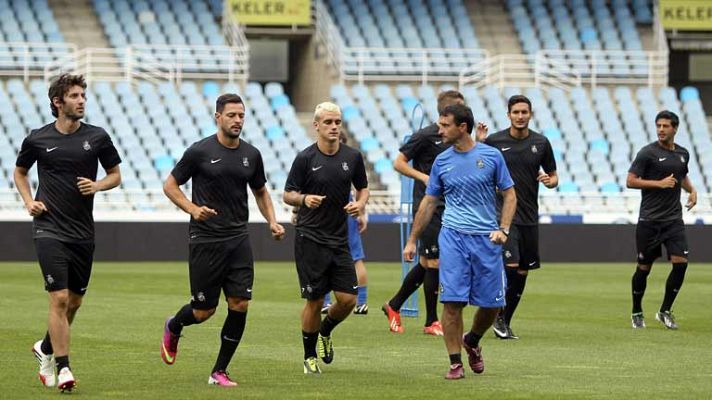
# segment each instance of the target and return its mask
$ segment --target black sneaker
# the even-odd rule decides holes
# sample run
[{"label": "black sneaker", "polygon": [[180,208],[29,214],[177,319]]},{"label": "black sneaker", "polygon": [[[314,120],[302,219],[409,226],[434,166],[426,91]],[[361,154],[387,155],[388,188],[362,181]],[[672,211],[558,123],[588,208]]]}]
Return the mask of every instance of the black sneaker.
[{"label": "black sneaker", "polygon": [[676,323],[673,314],[668,310],[669,311],[664,311],[656,313],[656,320],[660,321],[667,329],[669,329],[673,330],[678,329],[678,325]]},{"label": "black sneaker", "polygon": [[360,304],[362,305],[357,305],[354,310],[353,313],[359,315],[364,315],[368,314],[368,305],[366,304]]},{"label": "black sneaker", "polygon": [[645,328],[646,326],[643,314],[642,312],[638,313],[633,313],[631,317],[631,321],[633,329],[636,329]]},{"label": "black sneaker", "polygon": [[498,316],[495,320],[492,327],[495,334],[497,338],[504,339],[508,339],[509,337],[508,326],[503,317]]}]

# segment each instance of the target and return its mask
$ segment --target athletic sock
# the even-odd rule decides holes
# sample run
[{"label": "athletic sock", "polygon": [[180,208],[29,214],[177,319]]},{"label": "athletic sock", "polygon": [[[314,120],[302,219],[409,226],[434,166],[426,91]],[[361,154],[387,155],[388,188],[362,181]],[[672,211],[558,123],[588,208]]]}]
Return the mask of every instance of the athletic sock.
[{"label": "athletic sock", "polygon": [[463,339],[464,343],[465,343],[472,348],[474,348],[478,346],[481,338],[483,337],[472,331],[471,331],[467,333]]},{"label": "athletic sock", "polygon": [[57,370],[58,372],[62,370],[62,369],[66,367],[69,368],[69,356],[67,355],[65,356],[59,356],[55,358],[57,366]]},{"label": "athletic sock", "polygon": [[330,306],[331,304],[331,300],[330,293],[326,293],[324,297],[323,307],[324,306]]},{"label": "athletic sock", "polygon": [[316,346],[318,338],[319,333],[318,331],[309,333],[302,331],[303,342],[304,352],[304,358],[305,360],[311,357],[317,357]]},{"label": "athletic sock", "polygon": [[426,319],[425,326],[429,326],[434,322],[438,320],[437,308],[437,304],[439,285],[439,269],[427,268],[425,273],[423,286],[424,292],[426,311]]},{"label": "athletic sock", "polygon": [[389,305],[394,311],[399,311],[402,306],[411,294],[414,293],[423,282],[426,271],[424,267],[419,262],[410,270],[404,279],[399,290],[393,298],[389,301]]},{"label": "athletic sock", "polygon": [[196,319],[193,313],[193,309],[190,304],[186,304],[178,311],[173,319],[169,322],[168,327],[171,333],[175,335],[180,335],[182,331],[183,327],[199,323]]},{"label": "athletic sock", "polygon": [[452,353],[454,354],[449,354],[450,363],[451,365],[456,364],[462,364],[462,360],[461,353]]},{"label": "athletic sock", "polygon": [[667,279],[664,299],[659,312],[669,311],[683,283],[688,263],[684,262],[685,263],[673,263],[672,269]]},{"label": "athletic sock", "polygon": [[634,314],[642,312],[642,300],[646,289],[647,283],[647,277],[651,270],[644,270],[639,267],[637,267],[632,277],[632,304],[633,302],[632,313]]},{"label": "athletic sock", "polygon": [[506,301],[506,305],[504,309],[504,319],[507,324],[510,324],[515,311],[519,303],[525,287],[527,278],[528,275],[520,274],[516,268],[506,267],[508,283],[505,297]]},{"label": "athletic sock", "polygon": [[368,291],[368,287],[369,286],[365,285],[364,286],[360,286],[358,287],[357,300],[357,305],[362,305],[367,303]]},{"label": "athletic sock", "polygon": [[53,354],[53,349],[48,330],[41,344],[41,349],[42,353],[46,355],[50,355]]},{"label": "athletic sock", "polygon": [[238,346],[244,331],[246,323],[246,317],[247,313],[229,309],[220,335],[221,341],[221,346],[212,372],[221,371],[225,371],[233,356]]},{"label": "athletic sock", "polygon": [[338,320],[327,315],[321,322],[319,333],[323,336],[330,336],[332,331],[337,325],[344,320]]}]

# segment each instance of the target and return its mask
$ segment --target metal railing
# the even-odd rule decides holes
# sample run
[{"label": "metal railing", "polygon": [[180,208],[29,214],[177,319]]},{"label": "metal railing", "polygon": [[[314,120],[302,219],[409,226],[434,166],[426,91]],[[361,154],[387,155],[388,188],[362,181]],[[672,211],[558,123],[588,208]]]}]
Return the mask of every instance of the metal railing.
[{"label": "metal railing", "polygon": [[82,73],[89,81],[94,80],[117,81],[147,80],[152,82],[171,81],[179,82],[183,79],[226,79],[231,82],[237,81],[246,82],[248,76],[249,50],[243,47],[217,46],[134,45],[121,48],[88,48],[66,54],[44,64],[43,75],[47,82],[62,72]]},{"label": "metal railing", "polygon": [[[540,220],[545,223],[550,222],[553,215],[581,215],[584,223],[636,223],[640,201],[640,194],[636,192],[623,192],[610,194],[597,192],[585,193],[577,193],[541,192],[539,198]],[[188,221],[188,216],[169,201],[160,189],[140,190],[114,189],[108,192],[102,192],[95,197],[94,213],[97,220],[134,221]],[[0,192],[0,220],[26,220],[30,219],[18,194],[14,189],[2,188]],[[387,214],[397,216],[400,212],[400,192],[372,191],[367,209],[370,214]],[[683,211],[683,217],[686,223],[697,223],[701,221],[707,224],[712,223],[712,193],[700,193],[697,206],[690,211]],[[277,219],[281,222],[288,222],[291,217],[291,207],[284,204],[280,193],[271,193]],[[251,196],[249,200],[250,222],[264,221],[254,200]],[[688,198],[683,194],[683,203]]]},{"label": "metal railing", "polygon": [[44,43],[22,42],[0,42],[0,76],[20,76],[27,82],[31,77],[44,76],[44,68],[47,63],[55,61],[66,56],[77,52],[77,46],[70,43]]},{"label": "metal railing", "polygon": [[505,86],[526,87],[552,86],[567,89],[581,85],[581,76],[564,63],[553,60],[542,60],[538,56],[533,64],[529,56],[518,54],[502,54],[494,57],[490,57],[473,66],[461,70],[459,76],[459,87],[472,86],[478,88],[490,85],[495,85],[501,89]]},{"label": "metal railing", "polygon": [[664,51],[635,51],[613,50],[543,50],[537,53],[537,60],[545,64],[557,63],[562,64],[568,64],[571,69],[580,75],[582,83],[594,87],[605,84],[609,85],[613,84],[626,85],[666,86],[668,82],[668,53]]}]

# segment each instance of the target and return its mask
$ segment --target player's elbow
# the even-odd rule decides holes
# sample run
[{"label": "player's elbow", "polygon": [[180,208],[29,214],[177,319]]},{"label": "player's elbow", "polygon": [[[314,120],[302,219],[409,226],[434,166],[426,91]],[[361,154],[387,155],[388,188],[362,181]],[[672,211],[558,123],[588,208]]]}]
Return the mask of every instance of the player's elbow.
[{"label": "player's elbow", "polygon": [[629,189],[635,189],[637,188],[636,181],[635,177],[628,175],[626,179],[626,187]]}]

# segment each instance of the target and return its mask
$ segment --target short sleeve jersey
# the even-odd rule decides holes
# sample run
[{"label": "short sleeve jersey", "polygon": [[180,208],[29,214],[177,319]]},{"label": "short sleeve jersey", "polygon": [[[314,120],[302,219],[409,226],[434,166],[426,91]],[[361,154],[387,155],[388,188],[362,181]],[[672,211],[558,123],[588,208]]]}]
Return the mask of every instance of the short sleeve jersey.
[{"label": "short sleeve jersey", "polygon": [[682,218],[682,209],[680,201],[681,189],[681,183],[688,174],[689,152],[683,147],[676,144],[674,150],[669,150],[660,146],[656,141],[643,147],[638,153],[630,168],[629,172],[645,180],[660,180],[672,174],[678,183],[672,188],[664,189],[641,189],[641,203],[639,217],[639,221],[668,221]]},{"label": "short sleeve jersey", "polygon": [[494,148],[482,143],[477,143],[475,147],[466,152],[458,152],[452,147],[440,154],[434,162],[426,192],[427,195],[438,196],[444,195],[446,205],[443,218],[442,225],[449,228],[465,234],[487,234],[499,228],[496,207],[495,193],[497,189],[504,190],[511,188],[514,184],[501,153]]},{"label": "short sleeve jersey", "polygon": [[[408,160],[412,160],[413,168],[429,176],[435,158],[442,152],[451,146],[444,143],[438,132],[439,129],[437,124],[432,124],[414,133],[405,144],[403,144],[399,150]],[[418,207],[424,196],[426,187],[421,181],[415,180],[413,186],[413,212],[417,212]]]},{"label": "short sleeve jersey", "polygon": [[180,186],[192,178],[192,202],[199,206],[206,206],[215,210],[218,214],[202,222],[191,218],[189,231],[191,243],[198,243],[225,240],[246,235],[249,216],[247,186],[255,190],[263,188],[266,182],[262,157],[258,149],[241,139],[237,148],[227,148],[218,141],[217,133],[195,143],[188,148],[171,173]]},{"label": "short sleeve jersey", "polygon": [[[517,139],[511,136],[508,129],[487,136],[485,143],[498,149],[502,154],[516,186],[517,207],[513,221],[516,225],[537,225],[539,217],[538,212],[538,199],[539,183],[537,179],[540,168],[547,174],[556,171],[556,164],[551,144],[546,137],[530,129],[529,134],[525,139]],[[503,198],[499,195],[497,201],[497,210],[501,213]]]},{"label": "short sleeve jersey", "polygon": [[44,202],[48,211],[34,218],[33,223],[33,238],[49,237],[68,242],[94,242],[93,196],[85,196],[81,194],[77,185],[79,176],[95,181],[99,162],[104,169],[110,169],[122,162],[110,137],[104,129],[89,124],[81,123],[78,130],[70,134],[61,134],[52,123],[31,132],[23,141],[16,163],[18,167],[30,169],[36,161],[38,168],[39,186],[34,200]]},{"label": "short sleeve jersey", "polygon": [[291,167],[285,186],[285,192],[293,191],[305,194],[321,195],[326,196],[319,207],[312,209],[305,207],[300,207],[298,212],[296,228],[297,232],[318,243],[332,247],[347,245],[348,241],[347,220],[347,214],[344,208],[348,203],[352,185],[357,190],[367,189],[368,184],[364,161],[360,152],[342,143],[335,155],[328,155],[321,152],[316,143],[302,151],[297,155]]}]

